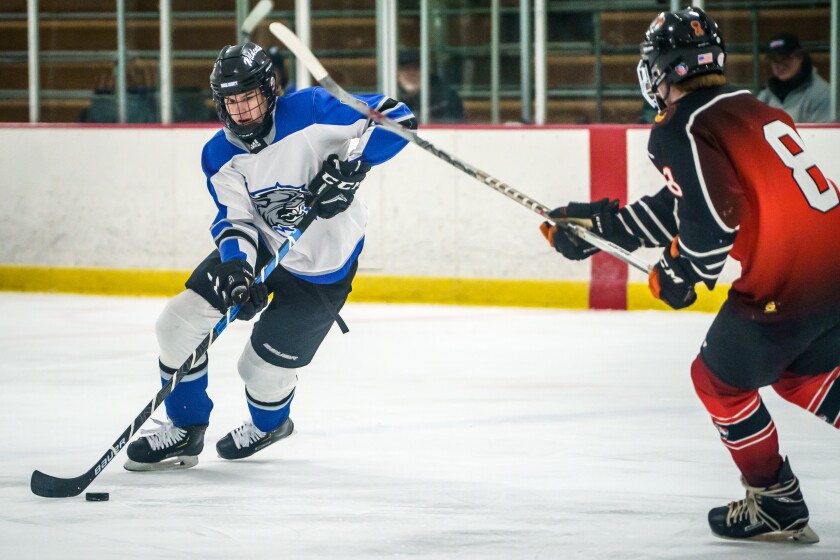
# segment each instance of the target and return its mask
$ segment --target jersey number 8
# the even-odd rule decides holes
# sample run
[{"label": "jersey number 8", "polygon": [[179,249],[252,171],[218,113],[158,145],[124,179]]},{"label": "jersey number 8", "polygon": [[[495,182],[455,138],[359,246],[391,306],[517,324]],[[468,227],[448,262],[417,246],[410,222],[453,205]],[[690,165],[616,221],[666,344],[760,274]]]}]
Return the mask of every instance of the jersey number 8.
[{"label": "jersey number 8", "polygon": [[769,144],[779,157],[785,166],[792,170],[793,179],[797,184],[811,207],[824,213],[840,205],[840,196],[836,185],[824,176],[809,153],[805,149],[804,143],[795,130],[784,122],[776,120],[763,127],[764,135]]}]

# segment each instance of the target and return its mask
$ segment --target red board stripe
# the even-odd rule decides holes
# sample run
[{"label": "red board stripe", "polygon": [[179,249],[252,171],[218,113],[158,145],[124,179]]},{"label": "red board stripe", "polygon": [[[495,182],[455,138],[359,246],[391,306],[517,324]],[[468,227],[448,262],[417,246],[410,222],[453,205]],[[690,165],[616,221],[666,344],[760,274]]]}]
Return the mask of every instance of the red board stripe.
[{"label": "red board stripe", "polygon": [[[627,198],[627,144],[626,139],[627,127],[618,125],[598,125],[590,127],[590,196],[593,201],[606,197],[612,199],[618,198],[623,205]],[[628,265],[604,253],[598,253],[591,260],[591,278],[589,290],[589,306],[593,309],[627,309],[627,299]]]}]

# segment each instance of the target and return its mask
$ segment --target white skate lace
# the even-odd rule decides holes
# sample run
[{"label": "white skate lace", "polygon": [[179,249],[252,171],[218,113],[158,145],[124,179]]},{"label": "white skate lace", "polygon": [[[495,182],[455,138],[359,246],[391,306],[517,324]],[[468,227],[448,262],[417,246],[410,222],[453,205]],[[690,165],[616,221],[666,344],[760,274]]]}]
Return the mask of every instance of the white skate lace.
[{"label": "white skate lace", "polygon": [[141,435],[148,434],[143,436],[147,439],[152,450],[159,450],[173,445],[177,443],[186,435],[186,431],[176,426],[170,421],[160,421],[153,418],[152,420],[159,426],[155,428],[141,431]]},{"label": "white skate lace", "polygon": [[747,489],[746,498],[735,502],[728,503],[728,510],[726,519],[727,527],[739,522],[749,516],[749,521],[751,525],[758,521],[758,510],[760,509],[756,501],[754,493]]},{"label": "white skate lace", "polygon": [[265,437],[266,433],[256,428],[251,421],[245,421],[243,425],[235,429],[231,434],[237,449],[241,449],[249,446],[253,443]]},{"label": "white skate lace", "polygon": [[798,489],[798,481],[795,477],[785,485],[778,484],[768,487],[751,487],[742,477],[741,481],[746,490],[746,495],[745,499],[729,503],[726,521],[728,527],[748,517],[750,525],[754,525],[760,520],[776,531],[782,530],[780,524],[763,510],[756,497],[761,496],[772,498],[779,498],[788,496],[795,493]]}]

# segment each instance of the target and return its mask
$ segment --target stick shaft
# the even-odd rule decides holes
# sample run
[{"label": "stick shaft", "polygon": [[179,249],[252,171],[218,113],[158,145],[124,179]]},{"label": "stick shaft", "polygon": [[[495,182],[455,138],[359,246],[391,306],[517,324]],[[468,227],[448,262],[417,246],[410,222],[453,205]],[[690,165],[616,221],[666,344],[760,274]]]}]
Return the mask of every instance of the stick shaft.
[{"label": "stick shaft", "polygon": [[243,43],[249,40],[251,34],[256,27],[270,12],[273,8],[274,5],[272,0],[261,0],[251,11],[246,17],[242,24],[242,27],[240,31],[240,36],[242,43]]},{"label": "stick shaft", "polygon": [[[340,101],[377,123],[385,129],[418,146],[461,171],[469,175],[548,220],[549,208],[486,172],[462,160],[451,155],[384,115],[378,112],[359,99],[351,95],[334,81],[308,47],[303,44],[292,31],[282,24],[275,22],[270,25],[271,32],[289,48],[306,67],[323,88]],[[647,274],[651,266],[623,248],[601,237],[582,227],[564,223],[558,223],[561,227],[565,227],[584,240],[633,267]]]},{"label": "stick shaft", "polygon": [[[30,484],[31,491],[38,496],[47,497],[69,497],[76,496],[86,489],[91,483],[115,457],[137,431],[173,390],[178,383],[206,352],[212,344],[235,318],[242,306],[236,305],[231,307],[199,344],[191,355],[164,385],[121,434],[112,445],[86,473],[74,478],[63,478],[51,476],[37,470],[33,472]],[[276,268],[316,217],[315,212],[311,209],[302,219],[294,230],[276,252],[273,259],[265,266],[259,276],[255,279],[255,283],[262,283]],[[313,209],[318,201],[317,197],[312,203]]]}]

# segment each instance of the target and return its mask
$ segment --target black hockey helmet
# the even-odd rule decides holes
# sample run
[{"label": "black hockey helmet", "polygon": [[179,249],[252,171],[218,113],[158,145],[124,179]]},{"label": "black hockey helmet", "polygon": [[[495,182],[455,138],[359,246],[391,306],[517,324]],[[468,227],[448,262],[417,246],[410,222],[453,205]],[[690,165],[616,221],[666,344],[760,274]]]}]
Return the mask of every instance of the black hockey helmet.
[{"label": "black hockey helmet", "polygon": [[640,46],[641,59],[637,67],[637,71],[640,87],[645,98],[654,108],[664,109],[664,100],[657,95],[658,86],[663,83],[669,86],[694,76],[709,73],[723,73],[726,52],[724,42],[716,22],[701,9],[695,6],[673,12],[662,12],[651,23]]},{"label": "black hockey helmet", "polygon": [[[210,83],[217,114],[224,126],[243,140],[251,140],[266,134],[272,125],[272,114],[276,99],[276,80],[273,69],[272,59],[261,47],[251,42],[247,42],[242,45],[227,46],[220,51],[210,76]],[[225,106],[225,97],[250,92],[258,88],[266,100],[266,106],[259,121],[242,125],[235,122]]]}]

